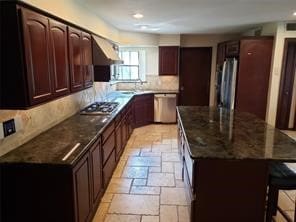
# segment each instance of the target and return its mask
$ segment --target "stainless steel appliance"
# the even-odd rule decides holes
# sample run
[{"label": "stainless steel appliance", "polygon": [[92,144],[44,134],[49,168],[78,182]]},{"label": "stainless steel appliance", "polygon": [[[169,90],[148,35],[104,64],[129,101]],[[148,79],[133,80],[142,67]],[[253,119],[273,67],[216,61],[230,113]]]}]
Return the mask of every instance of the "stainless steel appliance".
[{"label": "stainless steel appliance", "polygon": [[236,87],[237,67],[237,63],[238,63],[237,59],[233,58],[227,58],[224,63],[222,72],[222,76],[217,76],[217,99],[219,103],[217,104],[221,107],[223,107],[232,110],[234,109],[235,97]]},{"label": "stainless steel appliance", "polygon": [[110,114],[118,107],[119,103],[117,102],[96,102],[94,103],[93,103],[82,110],[81,110],[80,114],[85,115],[106,115]]},{"label": "stainless steel appliance", "polygon": [[154,97],[154,122],[167,123],[175,123],[176,121],[176,94],[155,94]]}]

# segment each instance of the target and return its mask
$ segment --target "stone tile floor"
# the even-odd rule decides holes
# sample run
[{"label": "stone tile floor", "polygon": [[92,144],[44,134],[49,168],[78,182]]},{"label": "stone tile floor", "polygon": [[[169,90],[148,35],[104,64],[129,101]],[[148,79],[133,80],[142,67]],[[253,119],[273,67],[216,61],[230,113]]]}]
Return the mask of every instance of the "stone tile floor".
[{"label": "stone tile floor", "polygon": [[189,222],[188,208],[182,178],[182,166],[178,155],[177,142],[177,129],[176,125],[151,125],[135,129],[125,148],[124,152],[114,173],[109,185],[92,222]]},{"label": "stone tile floor", "polygon": [[[182,165],[178,156],[177,141],[177,129],[176,125],[160,125],[155,124],[135,129],[126,146],[123,154],[114,173],[109,185],[92,222],[189,222],[188,208],[185,196],[184,185],[181,176]],[[281,191],[279,198],[279,205],[292,219],[294,214],[296,191]],[[279,214],[274,218],[276,222],[285,222],[286,220]]]}]

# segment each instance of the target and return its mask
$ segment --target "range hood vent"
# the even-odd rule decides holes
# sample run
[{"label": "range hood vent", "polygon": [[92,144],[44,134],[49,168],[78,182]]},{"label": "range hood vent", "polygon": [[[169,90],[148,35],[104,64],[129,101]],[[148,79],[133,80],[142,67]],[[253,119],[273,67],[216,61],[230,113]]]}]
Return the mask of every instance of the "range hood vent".
[{"label": "range hood vent", "polygon": [[93,58],[94,66],[99,65],[99,66],[117,64],[122,64],[123,62],[119,57],[115,50],[114,51],[113,45],[106,40],[102,38],[95,36],[93,36]]}]

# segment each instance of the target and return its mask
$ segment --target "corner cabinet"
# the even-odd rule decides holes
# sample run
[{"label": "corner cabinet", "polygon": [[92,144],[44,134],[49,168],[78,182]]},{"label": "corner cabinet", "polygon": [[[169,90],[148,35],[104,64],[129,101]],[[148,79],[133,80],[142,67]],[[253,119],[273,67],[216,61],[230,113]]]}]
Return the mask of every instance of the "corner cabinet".
[{"label": "corner cabinet", "polygon": [[179,46],[160,46],[159,49],[159,75],[178,75],[179,67]]},{"label": "corner cabinet", "polygon": [[56,98],[91,86],[93,79],[92,50],[91,35],[77,29],[69,28],[68,34],[68,25],[29,9],[14,2],[1,2],[1,11],[0,15],[1,27],[1,36],[0,40],[1,48],[0,60],[1,65],[0,70],[0,108],[13,109],[21,109],[26,108],[50,101]]}]

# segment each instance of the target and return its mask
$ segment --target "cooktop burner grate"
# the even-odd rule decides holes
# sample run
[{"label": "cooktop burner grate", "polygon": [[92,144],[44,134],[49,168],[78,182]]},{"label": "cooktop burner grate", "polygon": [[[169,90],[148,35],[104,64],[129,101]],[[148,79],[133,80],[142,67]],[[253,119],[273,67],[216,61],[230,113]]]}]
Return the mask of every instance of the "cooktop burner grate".
[{"label": "cooktop burner grate", "polygon": [[120,104],[117,102],[96,102],[92,104],[83,109],[80,113],[80,114],[89,115],[108,114],[109,114],[113,112],[117,107]]}]

